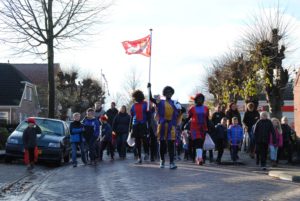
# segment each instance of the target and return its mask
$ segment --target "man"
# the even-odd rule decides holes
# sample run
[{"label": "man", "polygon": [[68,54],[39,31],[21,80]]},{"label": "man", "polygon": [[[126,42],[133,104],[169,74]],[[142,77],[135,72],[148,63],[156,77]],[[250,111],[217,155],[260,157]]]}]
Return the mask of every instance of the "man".
[{"label": "man", "polygon": [[97,101],[97,103],[96,101],[94,105],[95,109],[95,115],[96,119],[98,119],[105,114],[105,111],[103,107],[101,102],[99,101]]},{"label": "man", "polygon": [[115,102],[111,102],[111,108],[105,113],[108,119],[108,123],[112,128],[112,126],[114,119],[118,113],[118,110],[116,108],[116,104]]}]

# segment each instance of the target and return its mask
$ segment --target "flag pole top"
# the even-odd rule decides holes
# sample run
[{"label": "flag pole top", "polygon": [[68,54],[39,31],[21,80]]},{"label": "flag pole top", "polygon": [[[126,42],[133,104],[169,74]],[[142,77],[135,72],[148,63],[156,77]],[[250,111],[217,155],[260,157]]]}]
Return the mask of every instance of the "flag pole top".
[{"label": "flag pole top", "polygon": [[154,30],[151,28],[148,30],[151,32]]}]

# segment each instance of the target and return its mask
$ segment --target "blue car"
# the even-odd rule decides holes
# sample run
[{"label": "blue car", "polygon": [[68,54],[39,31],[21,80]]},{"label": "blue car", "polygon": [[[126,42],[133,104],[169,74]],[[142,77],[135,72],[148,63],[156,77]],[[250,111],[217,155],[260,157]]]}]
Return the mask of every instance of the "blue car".
[{"label": "blue car", "polygon": [[[70,135],[69,128],[66,122],[59,120],[46,118],[34,117],[36,124],[42,129],[42,133],[37,135],[38,159],[39,160],[50,162],[60,165],[64,162],[67,163],[70,159],[71,150],[70,139]],[[15,159],[20,159],[24,158],[24,148],[22,140],[23,131],[27,128],[28,125],[26,121],[22,121],[15,130],[8,138],[6,144],[6,162],[10,162]]]}]

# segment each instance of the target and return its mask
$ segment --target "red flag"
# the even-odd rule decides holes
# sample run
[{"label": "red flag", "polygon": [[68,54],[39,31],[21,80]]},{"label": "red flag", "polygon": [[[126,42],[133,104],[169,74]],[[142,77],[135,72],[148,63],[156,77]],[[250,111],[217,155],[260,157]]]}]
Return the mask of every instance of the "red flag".
[{"label": "red flag", "polygon": [[131,55],[132,54],[141,54],[145,56],[150,57],[151,55],[151,44],[150,39],[151,41],[151,36],[149,35],[145,37],[144,38],[133,41],[126,41],[122,42],[122,44],[127,54]]}]

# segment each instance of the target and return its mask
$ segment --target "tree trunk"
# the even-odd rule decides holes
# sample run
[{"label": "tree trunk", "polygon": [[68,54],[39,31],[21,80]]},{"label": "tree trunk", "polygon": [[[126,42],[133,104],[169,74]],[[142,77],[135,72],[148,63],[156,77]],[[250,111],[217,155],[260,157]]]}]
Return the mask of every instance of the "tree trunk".
[{"label": "tree trunk", "polygon": [[266,94],[267,96],[268,103],[269,107],[270,116],[273,117],[278,118],[280,120],[282,117],[282,113],[281,106],[283,106],[283,93],[282,95],[279,88],[278,90],[278,87],[273,86],[271,90]]},{"label": "tree trunk", "polygon": [[55,114],[55,91],[54,72],[54,48],[53,31],[53,27],[52,10],[52,6],[53,0],[49,0],[48,3],[48,22],[47,39],[47,43],[48,63],[48,110],[48,117],[50,118],[54,118]]}]

